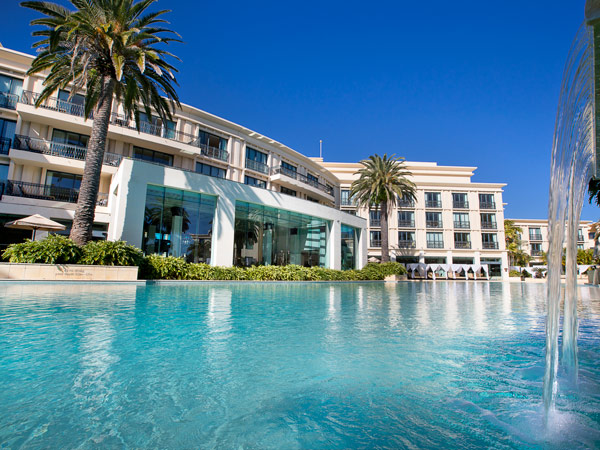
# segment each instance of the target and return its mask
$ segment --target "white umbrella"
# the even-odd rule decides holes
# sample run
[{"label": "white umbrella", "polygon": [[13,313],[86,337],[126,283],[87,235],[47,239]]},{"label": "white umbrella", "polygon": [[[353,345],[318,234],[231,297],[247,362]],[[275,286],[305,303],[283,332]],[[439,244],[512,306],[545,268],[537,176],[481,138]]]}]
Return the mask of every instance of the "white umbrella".
[{"label": "white umbrella", "polygon": [[31,216],[6,223],[5,227],[11,228],[24,229],[29,229],[33,230],[32,235],[32,240],[35,240],[35,235],[37,230],[43,230],[52,231],[63,230],[67,227],[59,223],[38,214],[36,214]]}]

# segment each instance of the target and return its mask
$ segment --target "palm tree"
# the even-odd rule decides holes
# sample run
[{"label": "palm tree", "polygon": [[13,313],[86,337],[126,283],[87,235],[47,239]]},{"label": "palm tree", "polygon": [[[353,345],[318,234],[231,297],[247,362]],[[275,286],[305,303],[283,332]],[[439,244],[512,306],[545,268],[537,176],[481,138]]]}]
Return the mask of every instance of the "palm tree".
[{"label": "palm tree", "polygon": [[41,13],[44,17],[33,20],[30,24],[44,27],[32,34],[43,38],[33,46],[38,48],[38,53],[29,71],[29,75],[48,71],[41,94],[36,101],[36,106],[40,106],[58,89],[70,89],[71,98],[79,91],[85,90],[84,118],[93,118],[92,132],[88,144],[83,177],[70,237],[79,245],[83,245],[91,238],[101,170],[114,98],[121,104],[128,119],[134,118],[139,132],[140,110],[150,117],[152,108],[163,121],[172,119],[171,109],[180,104],[173,85],[177,83],[173,74],[177,70],[163,58],[173,55],[165,50],[163,45],[180,39],[173,37],[176,33],[162,26],[166,22],[161,17],[167,10],[152,12],[145,11],[155,0],[88,0],[71,0],[74,12],[56,3],[37,1],[27,1],[20,4]]},{"label": "palm tree", "polygon": [[591,178],[589,182],[588,188],[589,198],[589,202],[591,205],[594,201],[598,207],[599,205],[600,207],[600,178]]},{"label": "palm tree", "polygon": [[521,249],[521,238],[522,228],[515,225],[514,221],[506,219],[504,222],[505,237],[506,245],[509,261],[509,266],[519,265],[520,266],[525,266],[530,262],[531,257]]},{"label": "palm tree", "polygon": [[388,218],[389,210],[396,205],[399,199],[415,200],[415,184],[406,178],[412,174],[404,166],[404,158],[393,155],[389,157],[385,153],[382,157],[376,154],[371,156],[366,160],[361,161],[362,167],[358,172],[359,178],[352,183],[350,194],[359,206],[368,207],[374,206],[380,210],[381,228],[381,240],[382,262],[390,261],[389,254],[388,231]]}]

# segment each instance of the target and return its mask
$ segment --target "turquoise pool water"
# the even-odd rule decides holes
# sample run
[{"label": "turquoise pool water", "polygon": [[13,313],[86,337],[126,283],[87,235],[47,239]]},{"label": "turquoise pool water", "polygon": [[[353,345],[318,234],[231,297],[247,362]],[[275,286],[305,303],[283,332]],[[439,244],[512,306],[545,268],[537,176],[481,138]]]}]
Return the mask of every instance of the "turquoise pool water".
[{"label": "turquoise pool water", "polygon": [[208,448],[231,449],[454,448],[589,448],[600,447],[600,290],[581,287],[580,375],[577,387],[562,379],[558,411],[544,428],[541,411],[544,341],[544,288],[543,284],[438,282],[434,283],[356,283],[188,284],[147,286],[119,284],[0,284],[0,448],[153,448],[176,449]]}]

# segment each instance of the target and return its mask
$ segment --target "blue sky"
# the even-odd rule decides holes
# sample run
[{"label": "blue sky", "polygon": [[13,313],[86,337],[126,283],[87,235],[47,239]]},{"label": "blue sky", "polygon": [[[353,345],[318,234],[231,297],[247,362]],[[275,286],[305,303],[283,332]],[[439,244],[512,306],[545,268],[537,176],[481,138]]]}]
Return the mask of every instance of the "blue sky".
[{"label": "blue sky", "polygon": [[[551,147],[562,72],[569,46],[583,18],[584,0],[505,0],[501,2],[463,1],[394,2],[318,1],[199,2],[190,0],[159,0],[156,6],[174,10],[168,16],[172,28],[178,31],[186,42],[171,48],[181,59],[178,91],[182,101],[243,125],[282,142],[308,156],[318,156],[319,139],[323,139],[325,160],[356,161],[375,153],[395,153],[410,160],[434,161],[440,164],[478,166],[473,181],[505,183],[506,217],[546,218]],[[0,39],[3,46],[30,53],[33,40],[28,22],[37,15],[19,7],[16,0],[3,0],[4,19]],[[588,205],[584,208],[583,219],[599,219],[600,209]]]}]

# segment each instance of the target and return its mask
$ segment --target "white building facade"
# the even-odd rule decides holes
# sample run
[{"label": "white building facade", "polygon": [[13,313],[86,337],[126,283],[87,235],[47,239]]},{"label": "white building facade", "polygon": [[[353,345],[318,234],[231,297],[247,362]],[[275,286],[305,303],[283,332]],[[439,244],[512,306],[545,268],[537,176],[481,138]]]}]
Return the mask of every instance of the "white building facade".
[{"label": "white building facade", "polygon": [[[504,208],[502,196],[504,183],[478,183],[470,181],[476,167],[439,166],[435,163],[407,161],[404,167],[412,174],[409,178],[416,186],[416,200],[412,202],[401,202],[389,211],[389,246],[392,260],[405,263],[448,264],[488,264],[494,277],[508,278],[508,261],[505,246],[504,225]],[[315,159],[340,179],[340,199],[341,209],[367,219],[369,236],[368,251],[369,258],[381,258],[381,233],[379,211],[365,208],[358,208],[349,196],[351,183],[358,178],[357,172],[362,166],[358,163],[346,163],[326,162]]]}]

